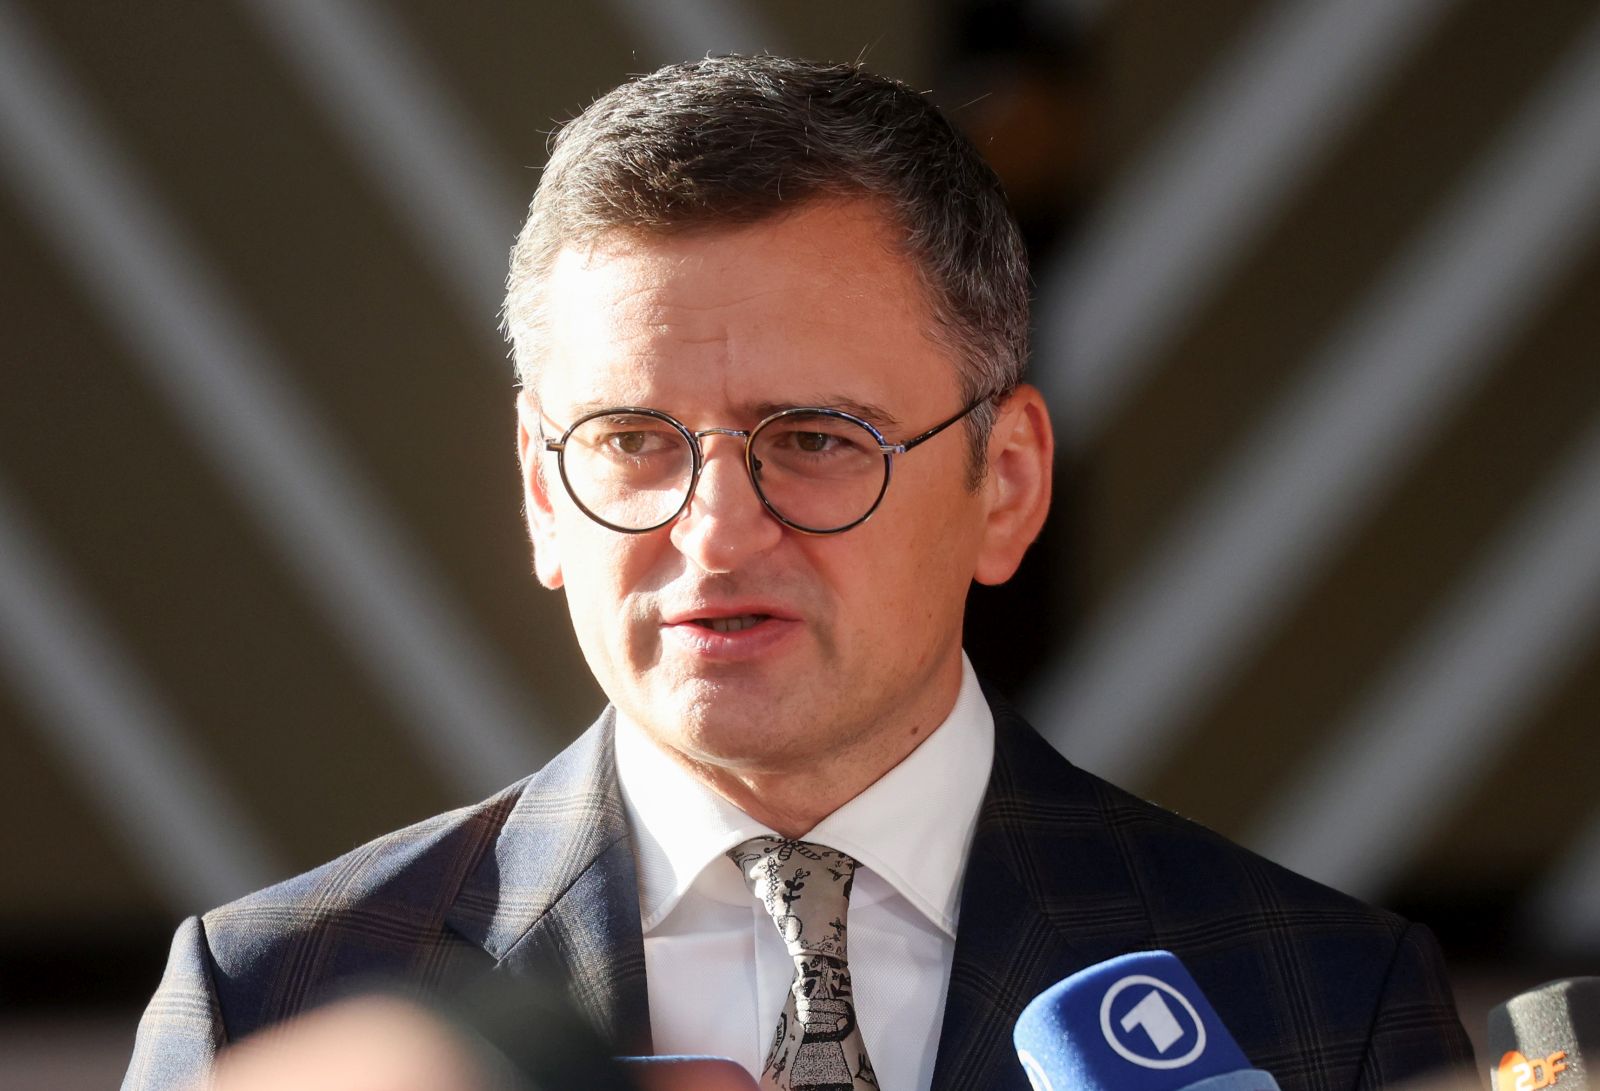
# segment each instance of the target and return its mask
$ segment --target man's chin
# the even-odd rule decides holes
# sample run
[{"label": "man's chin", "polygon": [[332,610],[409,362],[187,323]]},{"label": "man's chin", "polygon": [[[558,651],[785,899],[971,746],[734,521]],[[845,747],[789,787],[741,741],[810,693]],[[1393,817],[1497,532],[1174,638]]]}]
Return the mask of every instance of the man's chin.
[{"label": "man's chin", "polygon": [[798,723],[794,714],[785,710],[790,703],[777,694],[736,694],[721,692],[716,700],[706,700],[702,693],[696,699],[654,706],[676,710],[666,718],[654,711],[647,720],[638,721],[657,744],[698,765],[716,766],[734,771],[761,771],[780,764],[800,747],[801,732],[814,713]]}]

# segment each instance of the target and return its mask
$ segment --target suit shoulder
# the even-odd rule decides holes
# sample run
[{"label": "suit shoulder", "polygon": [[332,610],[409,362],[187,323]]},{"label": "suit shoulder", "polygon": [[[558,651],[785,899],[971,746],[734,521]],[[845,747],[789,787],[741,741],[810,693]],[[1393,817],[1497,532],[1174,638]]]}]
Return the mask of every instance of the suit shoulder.
[{"label": "suit shoulder", "polygon": [[437,815],[374,839],[316,868],[204,913],[200,921],[206,944],[223,983],[249,980],[280,963],[336,933],[342,945],[364,947],[369,953],[385,948],[401,954],[434,943],[455,894],[485,852],[489,850],[529,782],[525,779],[478,803]]},{"label": "suit shoulder", "polygon": [[1379,1087],[1439,1070],[1471,1066],[1471,1050],[1456,1015],[1442,958],[1428,930],[1278,865],[1203,826],[1151,803],[1073,766],[1019,720],[1008,724],[996,761],[1004,755],[1003,825],[1026,836],[1032,852],[1046,854],[1054,866],[1033,865],[1034,882],[1042,884],[1041,903],[1069,930],[1098,915],[1112,949],[1169,949],[1183,961],[1252,1061],[1273,1073],[1283,1088],[1332,1086]]},{"label": "suit shoulder", "polygon": [[1178,901],[1207,915],[1227,915],[1230,909],[1255,912],[1265,909],[1303,919],[1310,915],[1372,929],[1397,941],[1409,924],[1401,916],[1373,906],[1276,863],[1201,824],[1139,797],[1084,772],[1095,782],[1111,828],[1138,869],[1146,898],[1158,912],[1165,902]]},{"label": "suit shoulder", "polygon": [[1319,915],[1376,930],[1396,940],[1408,922],[1276,864],[1201,824],[1144,799],[1072,764],[1015,714],[1007,710],[997,716],[1008,792],[1011,807],[1031,812],[1031,817],[1014,816],[1045,842],[1054,839],[1078,848],[1074,858],[1087,859],[1081,844],[1108,850],[1092,857],[1104,868],[1126,869],[1126,876],[1157,925],[1196,918],[1213,921],[1268,912]]},{"label": "suit shoulder", "polygon": [[1446,1073],[1471,1077],[1473,1050],[1460,1024],[1443,956],[1431,932],[1424,926],[1322,884],[1260,856],[1205,827],[1105,785],[1115,822],[1121,824],[1130,870],[1135,873],[1152,926],[1151,945],[1177,953],[1253,1062],[1272,1073],[1284,1089],[1329,1086],[1386,1087]]},{"label": "suit shoulder", "polygon": [[606,716],[537,772],[479,803],[432,817],[368,842],[319,867],[212,910],[194,923],[184,957],[207,974],[213,993],[213,1041],[227,1042],[348,992],[374,986],[448,991],[494,964],[488,929],[497,923],[512,931],[536,918],[544,887],[563,881],[564,869],[597,854],[589,843],[613,832],[608,773],[613,758]]}]

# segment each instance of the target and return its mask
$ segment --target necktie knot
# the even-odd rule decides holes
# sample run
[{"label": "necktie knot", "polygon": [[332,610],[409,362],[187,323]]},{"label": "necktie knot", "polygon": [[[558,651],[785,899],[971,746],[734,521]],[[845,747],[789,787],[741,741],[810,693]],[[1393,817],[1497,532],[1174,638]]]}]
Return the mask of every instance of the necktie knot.
[{"label": "necktie knot", "polygon": [[746,842],[727,853],[740,869],[751,892],[764,905],[780,931],[792,957],[823,955],[845,959],[848,904],[857,862],[842,852],[804,841],[763,836]]}]

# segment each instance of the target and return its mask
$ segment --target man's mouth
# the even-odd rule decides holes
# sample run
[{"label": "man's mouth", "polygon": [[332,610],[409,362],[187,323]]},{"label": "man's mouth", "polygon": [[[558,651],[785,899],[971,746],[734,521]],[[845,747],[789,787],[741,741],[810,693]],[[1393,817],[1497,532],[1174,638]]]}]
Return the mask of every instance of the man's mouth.
[{"label": "man's mouth", "polygon": [[739,632],[752,627],[771,617],[767,614],[747,614],[729,617],[694,618],[693,624],[721,633]]}]

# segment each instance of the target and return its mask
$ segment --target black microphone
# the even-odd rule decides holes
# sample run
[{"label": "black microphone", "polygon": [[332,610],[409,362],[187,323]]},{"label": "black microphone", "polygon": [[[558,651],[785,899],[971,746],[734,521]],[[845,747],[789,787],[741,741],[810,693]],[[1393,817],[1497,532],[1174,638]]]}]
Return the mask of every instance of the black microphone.
[{"label": "black microphone", "polygon": [[1037,997],[1023,1012],[1013,1033],[1017,1052],[1034,1091],[1280,1091],[1271,1075],[1253,1068],[1181,962],[1168,951],[1150,951],[1119,956],[1073,974]]},{"label": "black microphone", "polygon": [[1600,1083],[1600,977],[1580,977],[1553,981],[1521,994],[1492,1009],[1488,1017],[1489,1058],[1498,1058],[1491,1070],[1492,1091],[1537,1091],[1544,1088],[1577,1089]]}]

